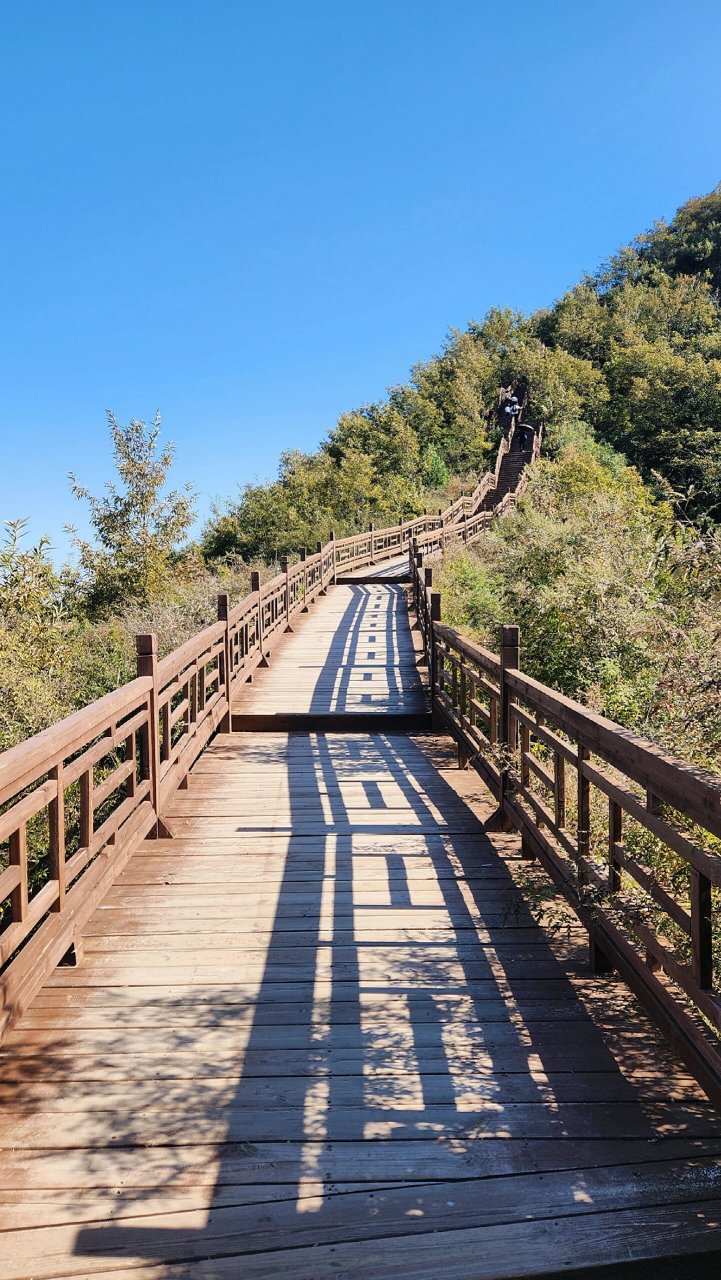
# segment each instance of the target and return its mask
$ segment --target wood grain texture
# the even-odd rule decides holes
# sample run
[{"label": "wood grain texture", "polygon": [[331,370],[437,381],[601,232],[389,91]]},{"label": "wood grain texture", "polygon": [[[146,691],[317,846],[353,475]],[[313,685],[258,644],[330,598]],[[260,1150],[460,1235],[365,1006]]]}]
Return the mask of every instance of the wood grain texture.
[{"label": "wood grain texture", "polygon": [[[143,842],[84,929],[84,965],[56,971],[0,1050],[0,1275],[7,1280],[61,1276],[234,1277],[477,1277],[539,1275],[607,1261],[611,1268],[654,1258],[661,1269],[670,1250],[691,1257],[698,1276],[716,1249],[721,1207],[721,1128],[715,1111],[619,982],[589,977],[583,933],[557,904],[529,899],[529,875],[515,835],[488,836],[482,826],[490,801],[476,775],[458,770],[448,740],[379,732],[372,734],[222,734],[208,748],[166,814],[176,837]],[[543,919],[564,925],[554,933],[538,924]]]},{"label": "wood grain texture", "polygon": [[425,714],[427,704],[411,633],[403,587],[378,585],[338,585],[316,604],[313,613],[299,621],[297,633],[284,639],[278,660],[254,674],[253,683],[242,685],[234,695],[233,710],[247,728],[253,727],[250,717],[293,715],[313,717],[328,715],[354,715]]}]

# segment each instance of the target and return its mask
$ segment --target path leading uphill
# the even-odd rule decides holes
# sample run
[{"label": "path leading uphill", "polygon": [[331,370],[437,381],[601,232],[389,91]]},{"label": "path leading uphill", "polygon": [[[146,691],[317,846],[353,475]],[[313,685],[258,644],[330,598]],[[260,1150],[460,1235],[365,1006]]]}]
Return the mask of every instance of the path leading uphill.
[{"label": "path leading uphill", "polygon": [[[715,1246],[721,1194],[721,1133],[716,1113],[619,982],[590,979],[584,931],[571,924],[555,937],[540,926],[521,888],[529,874],[516,837],[487,835],[488,794],[475,773],[459,770],[449,738],[389,728],[399,716],[426,716],[426,703],[400,586],[336,587],[279,645],[270,669],[258,669],[233,710],[256,730],[217,735],[166,809],[172,839],[144,840],[85,926],[83,964],[57,970],[4,1041],[0,1057],[0,1274],[7,1280],[66,1276],[246,1280],[426,1279],[552,1275],[603,1261],[617,1278],[628,1261],[652,1257],[656,1276],[688,1273],[662,1270],[664,1253],[689,1253],[699,1276],[699,1252]],[[375,720],[370,731],[319,732],[314,720],[359,715]],[[272,718],[289,709],[305,726],[296,732],[267,731]]]}]

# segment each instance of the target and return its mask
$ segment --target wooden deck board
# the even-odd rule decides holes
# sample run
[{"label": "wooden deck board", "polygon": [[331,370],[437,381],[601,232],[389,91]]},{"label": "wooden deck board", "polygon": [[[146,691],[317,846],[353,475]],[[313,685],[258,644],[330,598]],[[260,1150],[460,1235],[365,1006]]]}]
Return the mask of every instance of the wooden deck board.
[{"label": "wooden deck board", "polygon": [[234,701],[233,714],[244,717],[287,715],[354,715],[425,714],[428,704],[417,666],[417,657],[410,631],[404,590],[401,586],[339,585],[316,603],[312,614],[299,621],[297,633],[284,638],[278,660],[255,672],[252,683],[244,685]]},{"label": "wooden deck board", "polygon": [[366,582],[391,582],[401,580],[409,575],[409,556],[407,552],[400,556],[373,564],[354,569],[351,562],[348,566],[342,566],[337,573],[341,582],[352,581],[361,583]]},{"label": "wooden deck board", "polygon": [[602,1244],[609,1263],[662,1256],[674,1238],[696,1260],[717,1246],[715,1223],[721,1215],[721,1127],[716,1114],[619,982],[589,977],[582,931],[572,923],[556,937],[542,930],[518,885],[528,874],[512,836],[487,837],[482,827],[485,799],[477,778],[454,768],[453,751],[440,739],[381,733],[369,735],[247,734],[218,736],[169,810],[175,840],[145,841],[87,925],[84,964],[56,972],[0,1050],[0,1275],[9,1280],[57,1276],[356,1277],[477,1277],[532,1275],[597,1261]]}]

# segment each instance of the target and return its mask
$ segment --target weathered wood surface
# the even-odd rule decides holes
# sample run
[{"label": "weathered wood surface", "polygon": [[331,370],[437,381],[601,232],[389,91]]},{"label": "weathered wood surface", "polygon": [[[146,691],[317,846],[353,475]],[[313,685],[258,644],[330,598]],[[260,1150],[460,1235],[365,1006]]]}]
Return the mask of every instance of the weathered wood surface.
[{"label": "weathered wood surface", "polygon": [[557,918],[553,904],[531,910],[516,838],[483,833],[487,794],[475,773],[458,771],[447,740],[380,733],[370,735],[246,734],[217,737],[167,811],[175,839],[144,841],[85,928],[83,966],[56,971],[4,1044],[0,1057],[0,1276],[10,1278],[76,1276],[250,1278],[492,1277],[549,1274],[606,1261],[618,1277],[621,1264],[654,1258],[655,1275],[686,1275],[677,1259],[666,1272],[658,1258],[685,1253],[700,1276],[706,1251],[716,1249],[721,1218],[721,1128],[718,1116],[619,983],[589,978],[582,932],[572,922],[555,937],[538,926],[536,914]]},{"label": "weathered wood surface", "polygon": [[310,716],[314,718],[330,715],[425,715],[427,704],[409,624],[404,590],[400,585],[338,585],[316,604],[313,613],[299,620],[297,632],[284,638],[276,660],[271,660],[270,666],[256,671],[252,682],[241,685],[234,697],[233,712],[242,727],[254,727],[260,717]]},{"label": "weathered wood surface", "polygon": [[352,569],[347,572],[343,571],[339,574],[341,581],[354,581],[358,582],[371,581],[390,582],[408,579],[408,554],[406,553],[397,558],[369,565],[356,569]]},{"label": "weathered wood surface", "polygon": [[[598,970],[616,967],[680,1051],[686,1063],[714,1102],[721,1105],[721,1003],[714,955],[718,941],[718,890],[721,886],[721,860],[709,837],[721,837],[721,779],[523,674],[517,626],[502,627],[500,656],[484,650],[441,623],[428,621],[428,596],[418,563],[412,564],[413,597],[432,674],[433,708],[495,795],[503,821],[521,833],[527,855],[537,856],[590,932],[594,965]],[[657,851],[647,859],[642,842],[651,835]],[[595,886],[595,898],[588,902],[587,885]]]}]

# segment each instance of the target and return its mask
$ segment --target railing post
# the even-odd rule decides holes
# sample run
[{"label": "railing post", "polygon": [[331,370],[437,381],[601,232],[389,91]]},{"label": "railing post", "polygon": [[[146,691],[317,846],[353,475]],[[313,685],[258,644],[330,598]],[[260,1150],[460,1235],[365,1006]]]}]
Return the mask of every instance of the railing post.
[{"label": "railing post", "polygon": [[217,601],[217,619],[225,624],[223,654],[223,680],[227,705],[227,713],[223,717],[220,724],[221,732],[230,732],[232,728],[232,664],[229,619],[229,598],[227,593],[219,593]]},{"label": "railing post", "polygon": [[588,878],[586,873],[579,863],[588,857],[590,849],[590,825],[591,815],[590,808],[591,802],[590,783],[583,771],[583,765],[591,758],[589,748],[578,742],[577,753],[577,850],[579,883],[586,883]]},{"label": "railing post", "polygon": [[694,979],[702,989],[709,990],[713,987],[713,942],[711,880],[696,868],[691,867],[691,922],[692,968]]},{"label": "railing post", "polygon": [[264,646],[264,634],[261,592],[260,575],[259,571],[251,571],[251,592],[257,595],[257,632],[259,653],[261,654],[259,665],[267,668],[268,662]]},{"label": "railing post", "polygon": [[371,522],[369,527],[370,539],[370,563],[374,563],[374,555],[375,547],[374,549],[375,535],[375,523]]},{"label": "railing post", "polygon": [[511,713],[512,693],[508,685],[506,671],[520,668],[520,631],[517,625],[504,625],[501,629],[498,734],[497,741],[500,746],[498,807],[486,824],[489,830],[506,831],[513,829],[513,824],[505,812],[505,801],[511,789],[509,774],[512,754]]},{"label": "railing post", "polygon": [[143,760],[143,770],[150,783],[150,794],[151,802],[156,818],[156,824],[148,835],[157,837],[166,838],[172,834],[162,821],[160,814],[160,760],[158,671],[157,640],[154,633],[136,635],[137,673],[138,677],[149,677],[152,682],[148,700],[149,706],[149,720],[146,749]]},{"label": "railing post", "polygon": [[300,560],[303,565],[303,577],[302,581],[303,585],[303,602],[301,612],[305,613],[308,612],[307,599],[307,569],[306,565],[307,555],[307,549],[304,547],[300,547]]},{"label": "railing post", "polygon": [[422,606],[424,613],[424,626],[425,648],[424,657],[429,673],[429,677],[432,685],[433,673],[433,636],[430,612],[428,601],[428,593],[432,590],[433,580],[433,570],[431,566],[424,566],[424,577],[422,599]]},{"label": "railing post", "polygon": [[290,605],[289,560],[287,555],[281,556],[281,570],[285,576],[285,633],[292,632],[292,628],[290,624]]},{"label": "railing post", "polygon": [[440,687],[439,667],[436,636],[434,630],[434,623],[441,621],[441,596],[439,592],[432,592],[430,599],[430,611],[428,631],[429,651],[428,662],[431,698],[432,720],[434,728],[442,731],[445,726],[436,702],[436,694]]},{"label": "railing post", "polygon": [[50,908],[52,912],[61,912],[64,906],[66,893],[65,795],[63,774],[64,770],[62,761],[50,771],[49,777],[57,783],[57,794],[48,807],[50,870],[51,878],[57,881],[57,898]]},{"label": "railing post", "polygon": [[[461,656],[460,665],[460,674],[458,694],[458,706],[459,718],[462,727],[466,718],[466,709],[468,698],[467,673],[466,664]],[[468,765],[469,757],[465,747],[459,743],[457,748],[458,752],[458,763],[459,769],[465,769]]]},{"label": "railing post", "polygon": [[417,622],[420,626],[421,602],[421,587],[423,576],[424,553],[417,551],[417,541],[414,545],[415,555],[415,565],[412,564],[412,573],[414,600],[414,608]]},{"label": "railing post", "polygon": [[[332,580],[334,585],[336,584],[337,578],[336,553],[335,542],[335,531],[331,529],[330,532],[330,537],[332,560]],[[325,592],[325,586],[323,583],[323,589]]]}]

